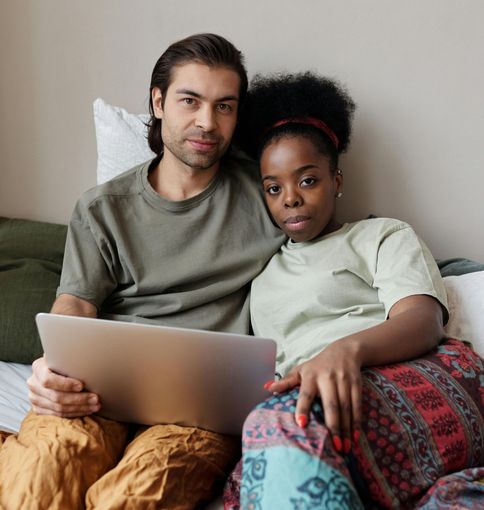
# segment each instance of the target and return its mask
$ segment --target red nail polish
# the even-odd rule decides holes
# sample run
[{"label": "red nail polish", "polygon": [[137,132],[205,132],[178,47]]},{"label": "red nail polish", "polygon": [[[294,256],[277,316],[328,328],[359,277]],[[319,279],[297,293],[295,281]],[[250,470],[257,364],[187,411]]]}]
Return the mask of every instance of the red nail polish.
[{"label": "red nail polish", "polygon": [[343,443],[343,447],[344,453],[349,453],[351,449],[351,441],[348,439],[350,438],[344,438]]},{"label": "red nail polish", "polygon": [[275,382],[272,380],[270,381],[268,381],[263,385],[264,389],[268,390],[268,388]]},{"label": "red nail polish", "polygon": [[299,415],[296,420],[298,424],[301,428],[305,428],[307,424],[307,417],[304,415]]},{"label": "red nail polish", "polygon": [[353,433],[353,437],[354,443],[358,443],[359,441],[360,436],[361,434],[359,430],[355,430]]},{"label": "red nail polish", "polygon": [[333,435],[333,438],[332,438],[334,446],[337,452],[341,452],[343,448],[343,445],[341,439],[338,435]]}]

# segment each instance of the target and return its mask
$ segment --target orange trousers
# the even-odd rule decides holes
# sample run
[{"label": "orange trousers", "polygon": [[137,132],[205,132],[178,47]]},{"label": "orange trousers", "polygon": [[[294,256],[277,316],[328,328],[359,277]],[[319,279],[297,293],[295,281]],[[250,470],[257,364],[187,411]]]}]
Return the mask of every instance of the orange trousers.
[{"label": "orange trousers", "polygon": [[155,509],[188,510],[214,498],[240,454],[240,438],[222,435],[196,428],[171,425],[159,425],[148,427],[138,427],[135,432],[127,425],[95,416],[71,419],[37,415],[31,411],[25,419],[17,436],[0,434],[0,509],[5,510],[62,510],[91,509],[148,510]]}]

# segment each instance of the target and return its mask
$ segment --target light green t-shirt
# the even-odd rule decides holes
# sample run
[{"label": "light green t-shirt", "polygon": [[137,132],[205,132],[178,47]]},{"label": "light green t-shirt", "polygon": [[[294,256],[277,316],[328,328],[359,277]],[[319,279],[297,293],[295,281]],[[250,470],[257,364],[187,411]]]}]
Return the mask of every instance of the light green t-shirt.
[{"label": "light green t-shirt", "polygon": [[275,339],[278,345],[277,368],[282,374],[319,353],[330,343],[340,338],[376,325],[384,321],[393,305],[402,298],[412,295],[423,294],[435,297],[443,306],[447,306],[445,289],[437,266],[430,252],[408,224],[392,219],[376,218],[343,225],[340,229],[317,240],[300,243],[288,241],[272,259],[264,270],[253,282],[251,294],[251,310],[252,324],[256,335]]},{"label": "light green t-shirt", "polygon": [[248,334],[250,326],[248,295],[251,281],[283,243],[284,238],[268,217],[264,204],[255,165],[246,159],[230,158],[225,161],[217,175],[205,190],[198,195],[183,201],[170,201],[157,194],[148,182],[148,173],[158,161],[148,162],[132,169],[113,180],[89,190],[78,201],[70,221],[61,280],[57,293],[71,294],[91,302],[98,308],[100,317],[123,321],[154,322],[165,325]]}]

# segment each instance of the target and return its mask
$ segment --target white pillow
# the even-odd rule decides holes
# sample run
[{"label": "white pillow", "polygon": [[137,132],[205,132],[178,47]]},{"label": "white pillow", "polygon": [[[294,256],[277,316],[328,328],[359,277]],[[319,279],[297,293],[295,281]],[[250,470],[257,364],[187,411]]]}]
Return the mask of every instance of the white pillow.
[{"label": "white pillow", "polygon": [[149,115],[145,114],[138,115],[129,113],[123,108],[112,106],[99,98],[94,101],[93,106],[96,135],[98,159],[97,166],[97,183],[99,184],[109,180],[136,165],[153,158],[155,154],[150,149],[147,140],[147,128],[145,124],[149,119]]},{"label": "white pillow", "polygon": [[470,341],[479,355],[484,358],[484,271],[480,271],[457,276],[448,276],[443,279],[447,293],[449,310],[449,321],[444,330],[448,336]]}]

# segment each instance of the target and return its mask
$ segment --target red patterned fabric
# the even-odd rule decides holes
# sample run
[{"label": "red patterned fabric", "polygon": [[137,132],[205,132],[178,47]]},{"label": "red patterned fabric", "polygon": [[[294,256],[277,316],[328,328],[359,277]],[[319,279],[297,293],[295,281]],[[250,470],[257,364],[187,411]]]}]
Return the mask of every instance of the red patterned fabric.
[{"label": "red patterned fabric", "polygon": [[[246,502],[240,508],[248,508],[256,501],[259,509],[270,508],[271,497],[280,500],[287,494],[287,509],[296,501],[299,508],[316,502],[314,489],[311,501],[306,501],[308,484],[317,482],[322,489],[317,493],[318,501],[326,504],[310,508],[356,508],[352,492],[355,487],[365,508],[389,508],[431,510],[440,508],[467,509],[484,508],[484,441],[484,365],[478,355],[466,343],[450,339],[422,358],[407,362],[363,370],[363,412],[362,433],[358,443],[348,455],[342,456],[331,448],[320,402],[314,402],[307,429],[301,429],[293,422],[298,390],[268,398],[249,415],[243,430],[243,460],[227,483],[224,499],[226,509],[239,509],[240,485]],[[294,482],[299,465],[305,465],[304,472],[319,473],[304,484]],[[263,474],[259,471],[255,482],[250,477],[250,468],[264,465]],[[291,477],[284,477],[280,468],[282,464],[294,466]],[[339,476],[337,498],[335,494],[335,473]],[[348,479],[346,486],[341,477]]]},{"label": "red patterned fabric", "polygon": [[457,340],[448,340],[436,350],[417,360],[364,371],[363,400],[363,435],[354,453],[357,459],[358,468],[365,480],[370,499],[388,508],[410,505],[444,475],[468,468],[484,465],[484,428],[483,403],[484,373],[482,360],[468,345]]}]

